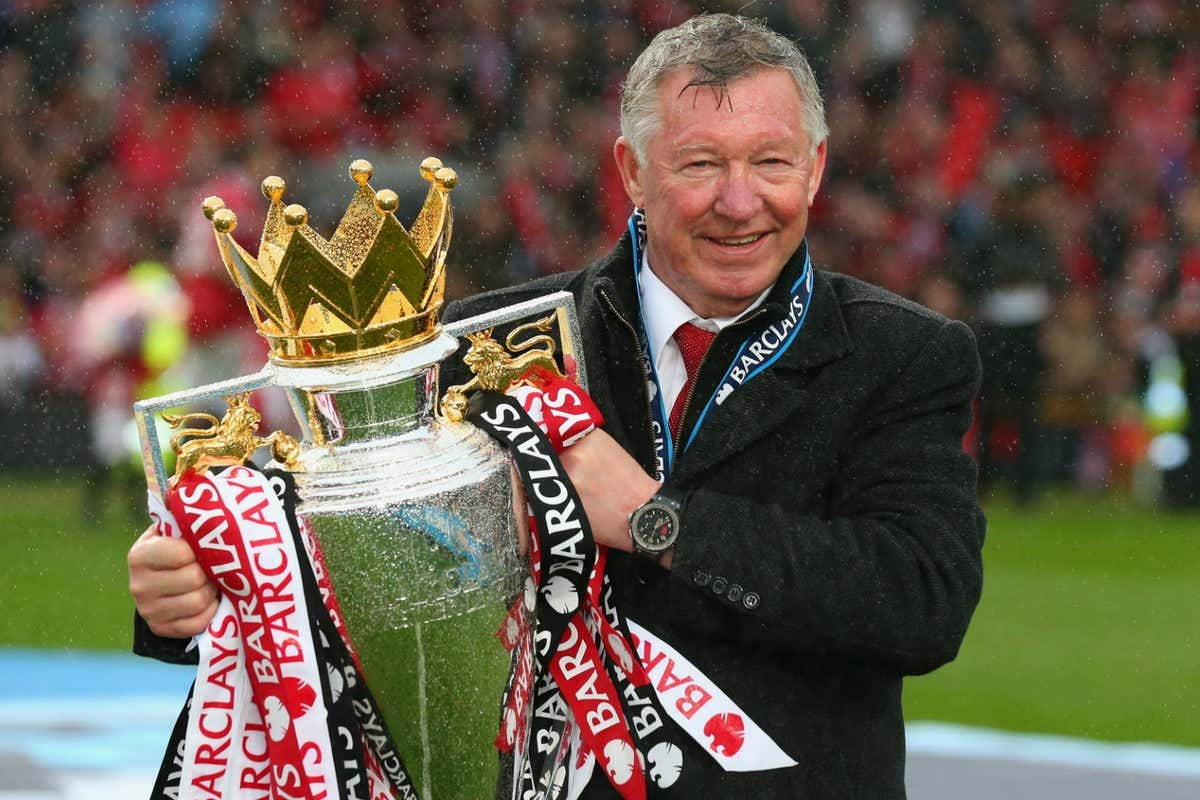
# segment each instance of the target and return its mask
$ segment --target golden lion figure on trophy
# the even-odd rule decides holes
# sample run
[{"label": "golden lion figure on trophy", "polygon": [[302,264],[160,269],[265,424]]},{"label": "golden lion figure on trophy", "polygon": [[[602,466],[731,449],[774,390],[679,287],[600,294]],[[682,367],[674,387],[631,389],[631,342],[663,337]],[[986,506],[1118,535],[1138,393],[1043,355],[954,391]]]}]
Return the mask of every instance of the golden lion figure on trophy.
[{"label": "golden lion figure on trophy", "polygon": [[[554,314],[542,319],[516,327],[507,336],[503,345],[492,338],[493,328],[466,334],[471,344],[463,360],[474,375],[468,383],[448,387],[441,401],[441,415],[451,422],[460,422],[465,414],[467,393],[480,389],[503,392],[522,379],[537,383],[538,373],[543,371],[560,378],[565,377],[554,358],[555,340],[547,334],[554,322]],[[517,341],[517,337],[533,330],[542,332],[523,341]]]},{"label": "golden lion figure on trophy", "polygon": [[[272,456],[290,469],[295,469],[300,450],[298,442],[286,433],[276,431],[264,438],[256,435],[261,419],[260,413],[249,404],[249,392],[225,397],[229,408],[220,420],[208,413],[190,413],[178,416],[163,414],[162,418],[175,430],[169,442],[177,457],[174,481],[189,469],[203,471],[214,466],[237,465],[244,464],[257,449],[267,446],[272,447]],[[180,427],[194,422],[207,422],[209,427]]]}]

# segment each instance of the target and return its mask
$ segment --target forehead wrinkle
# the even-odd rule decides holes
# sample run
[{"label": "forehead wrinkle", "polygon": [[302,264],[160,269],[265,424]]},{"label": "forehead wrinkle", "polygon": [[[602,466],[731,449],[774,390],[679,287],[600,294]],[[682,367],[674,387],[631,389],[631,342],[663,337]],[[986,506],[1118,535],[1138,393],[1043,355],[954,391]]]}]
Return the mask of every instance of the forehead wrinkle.
[{"label": "forehead wrinkle", "polygon": [[737,139],[722,141],[709,140],[708,137],[700,137],[700,141],[688,141],[674,145],[674,152],[680,153],[703,152],[724,152],[730,149],[743,150],[751,155],[770,150],[777,150],[789,152],[804,150],[804,142],[798,139],[790,137],[774,137],[763,141],[753,131],[746,135],[751,141],[743,147],[741,141]]},{"label": "forehead wrinkle", "polygon": [[780,150],[789,151],[799,149],[803,149],[803,143],[794,137],[789,138],[771,139],[760,142],[754,149],[754,152],[761,152],[769,150]]}]

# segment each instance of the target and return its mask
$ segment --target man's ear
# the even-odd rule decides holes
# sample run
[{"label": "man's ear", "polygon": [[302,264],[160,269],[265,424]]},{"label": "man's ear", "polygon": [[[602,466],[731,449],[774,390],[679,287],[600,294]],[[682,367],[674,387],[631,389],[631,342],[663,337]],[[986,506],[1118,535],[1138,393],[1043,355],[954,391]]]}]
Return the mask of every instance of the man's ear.
[{"label": "man's ear", "polygon": [[627,195],[635,206],[640,208],[644,207],[644,188],[641,181],[641,166],[638,162],[631,145],[625,137],[621,136],[616,139],[613,149],[613,154]]},{"label": "man's ear", "polygon": [[827,139],[819,144],[812,158],[812,170],[810,176],[810,182],[808,194],[808,204],[811,208],[820,185],[826,163],[827,151]]}]

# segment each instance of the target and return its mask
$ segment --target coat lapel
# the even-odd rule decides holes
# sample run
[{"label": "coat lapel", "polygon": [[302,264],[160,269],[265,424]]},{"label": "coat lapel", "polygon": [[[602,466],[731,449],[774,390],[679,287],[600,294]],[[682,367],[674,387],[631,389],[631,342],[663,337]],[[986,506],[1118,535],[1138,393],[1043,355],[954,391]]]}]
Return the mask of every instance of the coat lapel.
[{"label": "coat lapel", "polygon": [[813,370],[850,353],[853,347],[841,311],[838,297],[826,276],[818,271],[815,275],[814,290],[805,324],[788,350],[771,366],[737,390],[720,407],[714,404],[685,454],[677,457],[671,482],[687,483],[700,473],[742,450],[780,426],[810,400],[805,381],[798,377],[802,371]]}]

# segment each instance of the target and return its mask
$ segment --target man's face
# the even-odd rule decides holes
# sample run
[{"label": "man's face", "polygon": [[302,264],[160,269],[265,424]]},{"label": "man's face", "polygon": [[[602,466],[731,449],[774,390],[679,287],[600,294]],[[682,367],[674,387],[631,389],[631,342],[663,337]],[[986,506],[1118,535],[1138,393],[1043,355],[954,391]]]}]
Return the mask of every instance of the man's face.
[{"label": "man's face", "polygon": [[618,139],[614,150],[628,196],[646,212],[649,263],[656,274],[697,313],[705,317],[732,316],[744,310],[774,281],[805,235],[808,211],[819,185],[825,162],[825,143],[813,154],[801,120],[801,96],[790,74],[779,68],[764,68],[730,83],[725,94],[710,87],[685,87],[691,79],[691,70],[683,67],[667,75],[658,88],[660,127],[649,139],[645,164],[638,164],[626,139]]}]

